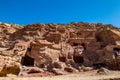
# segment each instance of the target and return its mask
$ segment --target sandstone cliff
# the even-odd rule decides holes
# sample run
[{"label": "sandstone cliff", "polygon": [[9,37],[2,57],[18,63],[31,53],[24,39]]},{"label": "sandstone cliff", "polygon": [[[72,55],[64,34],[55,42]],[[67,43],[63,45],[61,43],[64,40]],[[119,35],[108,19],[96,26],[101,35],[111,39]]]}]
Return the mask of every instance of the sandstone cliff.
[{"label": "sandstone cliff", "polygon": [[[14,74],[18,75],[18,73],[19,72],[19,75],[27,75],[31,73],[43,73],[48,72],[48,74],[52,73],[57,75],[60,74],[64,74],[78,72],[82,70],[91,70],[89,69],[83,69],[82,65],[83,66],[88,67],[97,67],[102,66],[106,67],[106,66],[110,69],[120,69],[120,62],[119,58],[120,54],[120,30],[117,28],[111,25],[104,25],[100,23],[96,24],[80,22],[78,23],[73,22],[69,24],[34,24],[22,26],[18,25],[2,23],[0,23],[0,54],[2,58],[1,57],[1,62],[5,62],[5,64],[1,64],[1,70],[0,75],[6,76],[6,74]],[[6,67],[10,69],[8,65],[9,65],[13,64],[12,68],[13,70],[16,65],[18,67],[14,69],[19,71],[17,72],[6,72],[4,68]],[[26,69],[29,68],[30,70]]]}]

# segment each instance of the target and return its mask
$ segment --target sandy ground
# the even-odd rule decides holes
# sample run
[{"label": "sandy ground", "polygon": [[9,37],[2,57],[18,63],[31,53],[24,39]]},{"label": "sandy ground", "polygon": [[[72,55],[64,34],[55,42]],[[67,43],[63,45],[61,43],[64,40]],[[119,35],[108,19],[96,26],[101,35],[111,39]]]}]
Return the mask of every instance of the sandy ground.
[{"label": "sandy ground", "polygon": [[113,78],[119,78],[119,79],[115,79],[117,80],[120,80],[120,72],[120,71],[113,71],[109,74],[105,75],[100,75],[96,74],[96,71],[90,71],[88,72],[82,72],[78,74],[74,74],[64,75],[55,76],[43,77],[1,77],[0,80],[105,80],[103,79],[108,80],[110,80],[108,79],[113,80]]}]

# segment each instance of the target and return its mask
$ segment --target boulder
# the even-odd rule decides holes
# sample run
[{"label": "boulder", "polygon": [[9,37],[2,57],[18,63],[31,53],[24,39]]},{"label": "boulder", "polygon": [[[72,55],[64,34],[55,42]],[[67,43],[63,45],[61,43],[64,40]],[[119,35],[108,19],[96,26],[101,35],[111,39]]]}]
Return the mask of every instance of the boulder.
[{"label": "boulder", "polygon": [[62,75],[69,74],[63,70],[54,68],[52,70],[54,74],[55,72],[55,75]]},{"label": "boulder", "polygon": [[94,70],[92,69],[94,68],[90,67],[81,66],[80,70],[85,71],[83,72],[88,71]]},{"label": "boulder", "polygon": [[101,67],[102,68],[98,69],[97,74],[101,75],[105,75],[110,74],[110,70],[109,70],[105,68]]},{"label": "boulder", "polygon": [[3,66],[2,70],[0,72],[0,76],[3,77],[7,76],[7,74],[9,74],[18,75],[20,71],[20,66],[15,64],[14,62],[12,65],[8,65],[8,64]]},{"label": "boulder", "polygon": [[45,72],[41,69],[36,67],[31,67],[33,68],[28,68],[30,69],[26,72],[29,74],[34,73],[40,73]]},{"label": "boulder", "polygon": [[66,64],[62,62],[55,62],[52,64],[53,68],[55,68],[62,69],[66,67]]},{"label": "boulder", "polygon": [[78,70],[72,67],[65,67],[64,70],[71,73],[75,73],[79,71]]}]

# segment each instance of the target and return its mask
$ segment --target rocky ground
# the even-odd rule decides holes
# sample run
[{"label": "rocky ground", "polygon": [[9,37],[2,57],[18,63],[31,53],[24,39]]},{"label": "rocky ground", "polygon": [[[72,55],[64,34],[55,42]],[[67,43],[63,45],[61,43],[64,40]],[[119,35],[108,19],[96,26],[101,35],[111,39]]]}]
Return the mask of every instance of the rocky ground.
[{"label": "rocky ground", "polygon": [[101,74],[96,74],[97,72],[95,69],[94,71],[90,71],[78,73],[76,74],[62,75],[55,76],[41,77],[15,77],[11,75],[10,77],[4,77],[0,78],[0,80],[120,80],[120,75],[119,77],[120,73],[119,71],[111,71],[111,73],[105,75]]}]

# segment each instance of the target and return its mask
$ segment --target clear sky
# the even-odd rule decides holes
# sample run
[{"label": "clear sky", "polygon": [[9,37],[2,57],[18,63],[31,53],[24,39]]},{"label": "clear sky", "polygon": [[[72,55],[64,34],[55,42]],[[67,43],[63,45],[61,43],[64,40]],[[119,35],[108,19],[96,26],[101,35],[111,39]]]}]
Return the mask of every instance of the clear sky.
[{"label": "clear sky", "polygon": [[42,23],[69,23],[74,21],[77,22],[88,22],[97,23],[112,24],[115,26],[120,27],[120,0],[0,0],[0,21],[3,22],[9,23],[22,24]]}]

